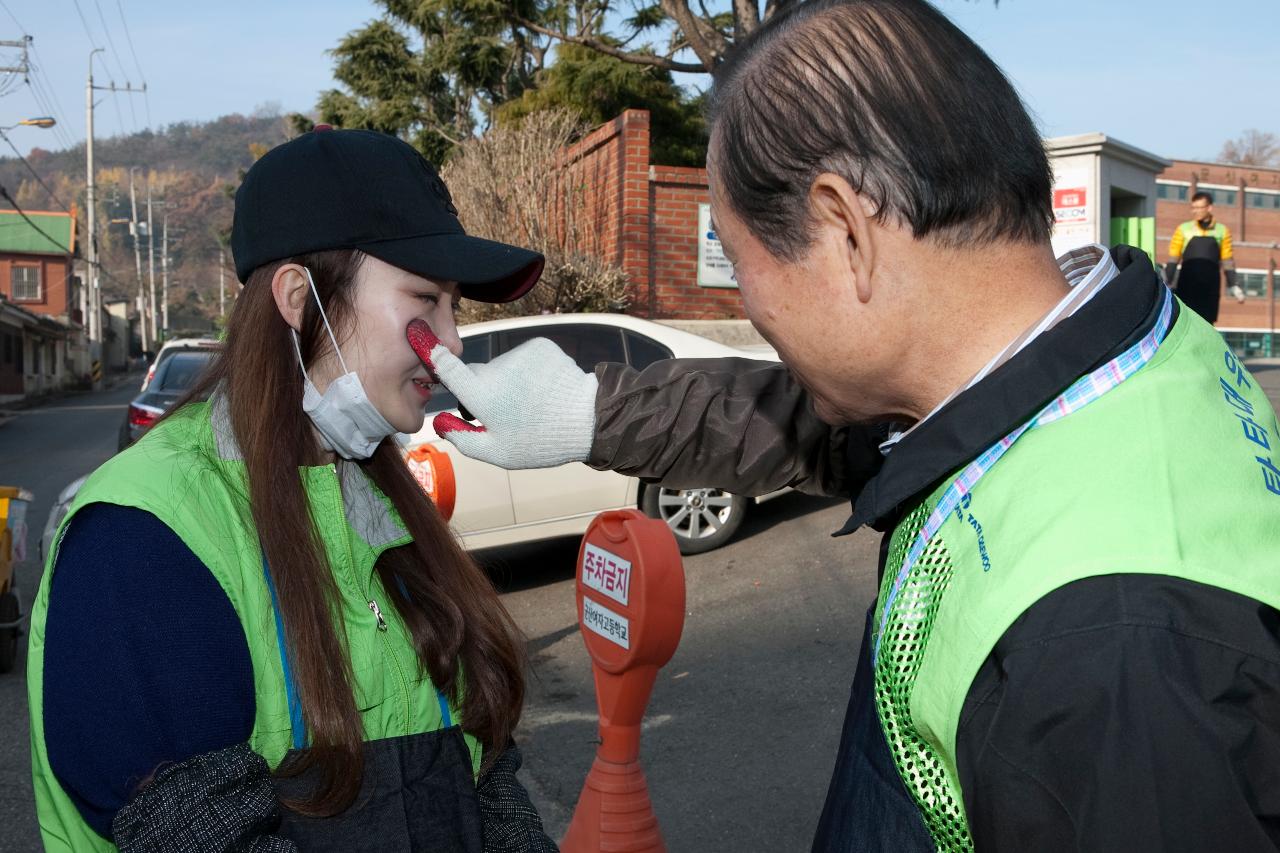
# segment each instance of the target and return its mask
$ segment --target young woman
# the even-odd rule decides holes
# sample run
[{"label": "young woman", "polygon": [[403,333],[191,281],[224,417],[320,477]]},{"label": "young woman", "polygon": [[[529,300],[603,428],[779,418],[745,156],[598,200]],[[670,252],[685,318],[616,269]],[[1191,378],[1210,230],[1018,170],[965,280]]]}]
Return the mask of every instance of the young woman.
[{"label": "young woman", "polygon": [[232,246],[243,289],[230,318],[224,350],[199,388],[133,447],[103,465],[83,487],[62,526],[33,611],[29,682],[37,808],[47,850],[460,851],[555,850],[515,773],[521,759],[511,739],[523,700],[523,654],[518,632],[483,572],[470,560],[405,468],[392,434],[419,430],[434,378],[406,342],[406,327],[421,320],[454,352],[461,352],[452,314],[458,297],[504,302],[526,293],[542,272],[541,255],[464,235],[442,181],[412,147],[384,134],[318,129],[266,153],[250,170],[237,194]]}]

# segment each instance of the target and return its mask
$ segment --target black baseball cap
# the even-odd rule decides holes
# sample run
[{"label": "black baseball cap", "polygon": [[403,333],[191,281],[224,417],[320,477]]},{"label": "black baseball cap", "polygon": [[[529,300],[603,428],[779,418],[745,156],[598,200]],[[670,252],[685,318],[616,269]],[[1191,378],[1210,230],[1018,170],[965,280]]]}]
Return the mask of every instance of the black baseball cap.
[{"label": "black baseball cap", "polygon": [[409,272],[436,279],[457,281],[464,298],[487,302],[508,302],[523,296],[539,280],[545,261],[541,253],[465,234],[448,191],[435,169],[410,145],[394,136],[365,130],[337,130],[318,124],[316,129],[268,151],[250,168],[236,193],[231,245],[238,279],[244,284],[253,270],[267,263],[311,252],[339,249],[356,249]]}]

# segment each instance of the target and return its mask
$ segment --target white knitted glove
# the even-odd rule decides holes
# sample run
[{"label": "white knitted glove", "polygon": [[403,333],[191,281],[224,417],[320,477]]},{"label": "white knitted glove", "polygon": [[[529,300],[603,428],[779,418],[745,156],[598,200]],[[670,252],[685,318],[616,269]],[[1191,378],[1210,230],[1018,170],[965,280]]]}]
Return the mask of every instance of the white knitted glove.
[{"label": "white knitted glove", "polygon": [[453,443],[464,455],[508,469],[542,468],[587,460],[594,439],[597,380],[594,374],[582,371],[556,344],[544,338],[532,339],[485,364],[465,364],[442,345],[424,321],[414,319],[406,330],[408,341],[424,364],[457,398],[461,406],[474,415],[483,425],[471,424],[447,412],[436,416],[432,423],[437,434]]}]

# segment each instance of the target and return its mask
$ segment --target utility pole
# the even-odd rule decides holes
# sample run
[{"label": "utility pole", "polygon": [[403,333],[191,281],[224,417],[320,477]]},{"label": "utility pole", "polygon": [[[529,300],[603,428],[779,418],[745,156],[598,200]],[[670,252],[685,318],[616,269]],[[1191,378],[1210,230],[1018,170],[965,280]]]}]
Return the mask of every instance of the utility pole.
[{"label": "utility pole", "polygon": [[28,51],[29,45],[34,38],[30,36],[25,36],[20,40],[0,40],[0,47],[14,47],[22,49],[22,56],[19,65],[0,67],[0,73],[12,73],[24,75],[24,82],[29,82],[28,77],[30,70]]},{"label": "utility pole", "polygon": [[168,228],[168,206],[164,203],[163,211],[162,262],[162,326],[163,340],[168,341],[170,332],[169,317],[169,301],[168,297],[169,279]]},{"label": "utility pole", "polygon": [[[101,298],[99,282],[99,266],[96,242],[95,181],[93,151],[94,147],[94,107],[93,92],[97,90],[131,93],[146,93],[146,83],[140,89],[127,84],[120,88],[112,81],[110,86],[95,86],[93,82],[93,56],[105,50],[101,48],[95,48],[89,52],[89,68],[86,87],[86,173],[87,239],[89,274],[90,279],[89,320],[90,360],[99,364],[91,366],[100,368],[102,336],[101,323]],[[100,388],[100,371],[94,368],[94,388]]]},{"label": "utility pole", "polygon": [[131,167],[129,171],[130,183],[131,219],[131,232],[133,239],[138,289],[137,305],[141,343],[141,347],[144,352],[149,349],[148,343],[146,290],[142,275],[142,265],[138,214],[134,175],[135,167]]},{"label": "utility pole", "polygon": [[156,300],[155,271],[155,252],[152,209],[152,193],[150,181],[150,175],[147,177],[147,229],[149,260],[148,264],[149,292],[149,305],[150,339],[154,342],[158,342],[157,325],[158,310]]},{"label": "utility pole", "polygon": [[225,304],[225,250],[220,240],[219,242],[219,303],[220,315],[225,322],[226,313]]},{"label": "utility pole", "polygon": [[[101,343],[97,253],[96,242],[95,178],[93,152],[94,144],[93,55],[104,50],[95,48],[89,55],[89,70],[86,88],[86,165],[87,249],[88,279],[87,286],[89,292],[87,317],[89,334],[90,362],[98,362],[101,355]],[[100,380],[96,380],[93,385],[97,387]]]}]

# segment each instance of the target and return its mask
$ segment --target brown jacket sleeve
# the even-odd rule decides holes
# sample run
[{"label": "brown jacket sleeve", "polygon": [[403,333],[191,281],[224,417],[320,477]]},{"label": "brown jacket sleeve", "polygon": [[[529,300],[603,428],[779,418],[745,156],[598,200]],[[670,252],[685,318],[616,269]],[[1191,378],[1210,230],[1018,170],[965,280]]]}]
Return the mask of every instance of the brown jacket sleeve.
[{"label": "brown jacket sleeve", "polygon": [[641,371],[610,362],[597,366],[596,432],[588,464],[602,470],[612,470],[675,488],[716,487],[747,496],[761,495],[789,486],[810,494],[841,495],[862,484],[850,484],[845,457],[852,427],[832,427],[817,419],[807,393],[783,364],[740,358],[676,359],[658,361]]}]

